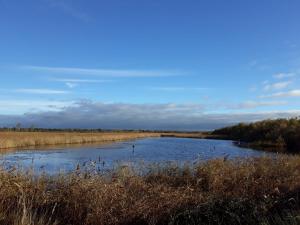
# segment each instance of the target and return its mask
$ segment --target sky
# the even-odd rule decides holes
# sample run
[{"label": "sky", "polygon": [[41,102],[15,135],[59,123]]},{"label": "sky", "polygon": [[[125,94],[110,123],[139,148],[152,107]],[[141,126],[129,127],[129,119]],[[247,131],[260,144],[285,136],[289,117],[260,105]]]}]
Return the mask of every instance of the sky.
[{"label": "sky", "polygon": [[144,129],[208,130],[236,123],[286,117],[300,116],[300,2],[296,0],[227,0],[112,0],[108,1],[96,0],[0,0],[0,126],[13,126],[19,122],[24,126],[67,128]]}]

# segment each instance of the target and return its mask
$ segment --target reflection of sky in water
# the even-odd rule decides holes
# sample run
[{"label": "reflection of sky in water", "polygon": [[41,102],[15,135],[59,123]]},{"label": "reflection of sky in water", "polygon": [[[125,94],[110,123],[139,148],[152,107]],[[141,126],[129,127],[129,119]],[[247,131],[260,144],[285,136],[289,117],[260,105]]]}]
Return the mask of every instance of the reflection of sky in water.
[{"label": "reflection of sky in water", "polygon": [[[231,141],[181,138],[148,138],[146,139],[140,139],[132,141],[123,142],[106,145],[92,146],[70,147],[63,149],[35,150],[25,150],[12,152],[1,155],[1,160],[6,166],[17,165],[27,169],[32,168],[36,171],[44,171],[51,174],[57,173],[60,171],[70,171],[75,169],[78,164],[82,166],[89,163],[91,160],[97,162],[97,166],[105,168],[110,168],[117,163],[136,163],[142,161],[146,163],[159,163],[167,161],[183,162],[190,161],[190,162],[198,159],[205,160],[226,156],[233,157],[243,157],[260,156],[268,153],[249,149],[241,148],[234,145]],[[134,152],[132,146],[135,145]]]}]

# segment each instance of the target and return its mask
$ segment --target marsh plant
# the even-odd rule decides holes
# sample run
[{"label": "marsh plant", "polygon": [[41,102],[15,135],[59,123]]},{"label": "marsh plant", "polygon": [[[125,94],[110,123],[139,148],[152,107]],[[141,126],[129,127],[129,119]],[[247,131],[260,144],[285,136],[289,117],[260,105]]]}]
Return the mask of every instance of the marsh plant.
[{"label": "marsh plant", "polygon": [[278,156],[270,158],[228,159],[224,158],[198,163],[192,166],[159,165],[148,167],[148,172],[141,175],[129,166],[122,166],[106,173],[98,173],[93,170],[76,170],[69,174],[62,174],[51,176],[44,174],[36,176],[31,172],[20,172],[14,169],[8,170],[0,169],[0,224],[33,225],[48,224],[85,225],[128,225],[137,224],[141,225],[168,224],[200,224],[225,225],[246,224],[295,225],[300,223],[300,156]]},{"label": "marsh plant", "polygon": [[138,138],[155,137],[159,137],[161,135],[158,133],[142,132],[63,132],[65,131],[57,132],[17,132],[5,131],[7,132],[0,131],[0,149],[19,148],[23,148],[41,146],[67,144],[84,144],[102,142],[106,142],[121,141],[133,139]]}]

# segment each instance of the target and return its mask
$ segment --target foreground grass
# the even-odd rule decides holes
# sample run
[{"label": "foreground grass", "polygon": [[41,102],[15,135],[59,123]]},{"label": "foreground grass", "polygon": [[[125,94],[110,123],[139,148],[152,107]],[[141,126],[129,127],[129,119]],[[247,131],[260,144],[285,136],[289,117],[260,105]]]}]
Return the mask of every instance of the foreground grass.
[{"label": "foreground grass", "polygon": [[146,175],[141,176],[127,167],[122,167],[110,173],[81,172],[77,171],[71,174],[52,177],[45,176],[35,177],[29,174],[21,174],[16,171],[8,171],[0,170],[0,224],[29,225],[61,224],[84,225],[105,225],[110,224],[121,225],[187,224],[236,225],[234,224],[252,225],[256,224],[293,225],[300,224],[300,156],[279,156],[275,158],[261,158],[242,160],[231,160],[221,159],[200,163],[191,168],[181,168],[174,166],[162,167],[158,166],[150,168]]},{"label": "foreground grass", "polygon": [[157,137],[161,135],[159,133],[141,132],[0,132],[0,149],[18,148],[31,147],[51,145],[68,144],[83,144],[101,142],[121,141],[138,138],[153,137]]}]

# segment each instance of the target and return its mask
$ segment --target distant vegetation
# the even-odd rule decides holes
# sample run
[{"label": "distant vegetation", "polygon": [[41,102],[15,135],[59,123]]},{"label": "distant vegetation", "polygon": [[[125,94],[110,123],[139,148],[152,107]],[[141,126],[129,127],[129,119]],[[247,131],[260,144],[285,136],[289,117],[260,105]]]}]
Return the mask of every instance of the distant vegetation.
[{"label": "distant vegetation", "polygon": [[52,225],[56,224],[73,225],[192,225],[200,224],[207,225],[296,225],[300,223],[300,156],[279,156],[275,158],[262,158],[238,160],[231,160],[221,159],[200,163],[192,168],[188,167],[180,168],[176,166],[154,167],[144,176],[140,176],[128,167],[122,167],[109,173],[98,172],[90,167],[89,172],[75,171],[71,174],[52,177],[45,175],[38,177],[12,169],[8,171],[0,169],[0,225],[12,224],[19,225]]},{"label": "distant vegetation", "polygon": [[92,129],[80,128],[40,128],[32,126],[30,127],[22,127],[20,123],[15,126],[11,127],[0,127],[0,131],[15,132],[78,132],[83,133],[85,132],[90,133],[111,132],[115,133],[122,132],[130,132],[151,133],[162,133],[189,134],[196,134],[194,135],[201,134],[208,134],[209,132],[192,131],[188,131],[168,130],[161,130],[135,129],[108,129],[96,128]]},{"label": "distant vegetation", "polygon": [[[231,139],[250,143],[251,145],[259,147],[276,147],[285,151],[293,153],[300,153],[300,118],[293,118],[290,119],[264,120],[264,121],[247,124],[243,123],[230,127],[223,128],[223,129],[216,130],[211,134],[217,135],[221,135]],[[274,151],[277,150],[273,148]]]},{"label": "distant vegetation", "polygon": [[19,124],[14,127],[10,128],[0,128],[0,149],[32,147],[41,146],[52,145],[75,144],[89,144],[98,142],[119,141],[124,141],[130,139],[152,137],[182,137],[205,138],[209,133],[197,132],[164,131],[160,130],[153,131],[149,130],[115,130],[93,129],[56,129],[34,128],[35,127],[27,128],[22,128]]},{"label": "distant vegetation", "polygon": [[94,129],[76,128],[46,128],[28,127],[21,127],[21,125],[17,125],[13,127],[0,127],[0,131],[19,132],[87,132],[91,133],[102,132],[150,132],[150,130],[143,130],[123,129],[104,129],[98,128]]},{"label": "distant vegetation", "polygon": [[0,134],[0,149],[32,147],[41,146],[51,145],[70,144],[87,144],[100,142],[123,141],[136,138],[155,137],[160,136],[160,133],[137,132],[126,132],[122,131],[118,132],[89,132],[85,131],[69,132],[61,131],[53,132],[55,131],[47,132],[46,131],[40,132],[26,132],[22,131],[14,132],[8,132],[2,131]]}]

